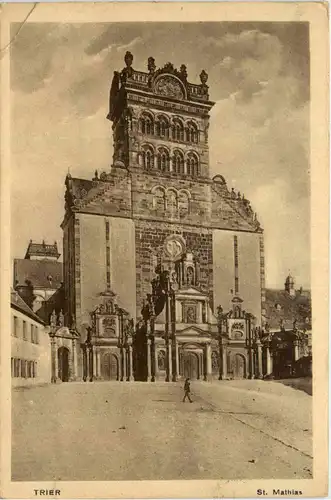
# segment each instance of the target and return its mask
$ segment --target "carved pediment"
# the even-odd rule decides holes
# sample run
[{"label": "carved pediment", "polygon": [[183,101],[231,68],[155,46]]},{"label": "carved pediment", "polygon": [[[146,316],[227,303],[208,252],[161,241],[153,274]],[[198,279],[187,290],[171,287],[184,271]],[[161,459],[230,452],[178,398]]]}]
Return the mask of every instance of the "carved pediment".
[{"label": "carved pediment", "polygon": [[182,83],[179,79],[174,76],[168,74],[164,74],[156,78],[154,82],[154,93],[171,98],[178,99],[180,100],[185,99],[185,89]]},{"label": "carved pediment", "polygon": [[206,336],[206,331],[200,329],[200,328],[194,326],[190,326],[187,328],[185,328],[179,332],[178,330],[177,334],[182,335],[189,336],[193,336],[195,337],[201,335]]}]

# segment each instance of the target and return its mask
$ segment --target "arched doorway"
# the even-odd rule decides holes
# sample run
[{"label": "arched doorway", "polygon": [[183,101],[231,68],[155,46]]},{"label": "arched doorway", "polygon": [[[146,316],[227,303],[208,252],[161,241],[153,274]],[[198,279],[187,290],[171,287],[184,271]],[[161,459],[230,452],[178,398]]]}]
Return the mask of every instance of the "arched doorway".
[{"label": "arched doorway", "polygon": [[234,354],[232,360],[232,369],[233,377],[237,379],[247,378],[246,377],[246,362],[245,357],[241,354]]},{"label": "arched doorway", "polygon": [[117,357],[113,354],[109,352],[105,352],[107,353],[103,353],[101,360],[101,375],[102,379],[107,380],[119,380],[119,366]]},{"label": "arched doorway", "polygon": [[198,356],[196,353],[190,352],[184,352],[183,355],[183,373],[185,378],[189,378],[194,380],[199,378],[199,361]]},{"label": "arched doorway", "polygon": [[68,382],[69,380],[69,349],[63,346],[58,349],[58,378],[63,382]]}]

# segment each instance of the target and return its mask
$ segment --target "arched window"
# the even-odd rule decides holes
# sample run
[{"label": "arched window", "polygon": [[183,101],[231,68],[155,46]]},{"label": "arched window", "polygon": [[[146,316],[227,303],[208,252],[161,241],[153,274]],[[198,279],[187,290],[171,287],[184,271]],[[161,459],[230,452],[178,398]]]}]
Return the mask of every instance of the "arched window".
[{"label": "arched window", "polygon": [[188,194],[184,191],[180,190],[178,196],[178,203],[179,217],[181,218],[186,216],[189,212],[189,198]]},{"label": "arched window", "polygon": [[177,192],[173,189],[169,189],[167,192],[166,200],[167,212],[168,216],[171,217],[176,217],[178,208]]},{"label": "arched window", "polygon": [[168,151],[164,148],[160,148],[158,151],[157,160],[157,167],[159,171],[164,172],[169,171],[170,161],[169,155]]},{"label": "arched window", "polygon": [[165,192],[164,188],[160,187],[156,187],[155,189],[154,187],[152,191],[153,195],[153,207],[156,211],[158,216],[159,215],[163,215],[165,210]]},{"label": "arched window", "polygon": [[156,134],[160,137],[168,138],[169,136],[169,123],[166,117],[162,116],[160,116],[156,124]]},{"label": "arched window", "polygon": [[186,163],[187,169],[187,175],[190,176],[195,177],[199,176],[199,161],[197,155],[193,153],[189,153],[187,157]]},{"label": "arched window", "polygon": [[184,127],[182,122],[178,119],[177,119],[175,120],[174,120],[172,128],[172,138],[175,140],[184,141]]},{"label": "arched window", "polygon": [[141,159],[142,167],[146,170],[151,170],[154,166],[154,152],[151,146],[143,146],[143,149],[141,153]]},{"label": "arched window", "polygon": [[178,174],[183,174],[184,172],[184,156],[182,152],[178,150],[176,150],[174,151],[173,160],[173,172],[177,173]]},{"label": "arched window", "polygon": [[186,130],[186,141],[189,142],[194,143],[198,143],[198,129],[195,123],[190,122],[187,127]]},{"label": "arched window", "polygon": [[147,114],[143,114],[141,118],[140,119],[140,130],[143,134],[148,135],[152,135],[154,132],[154,125],[153,120],[151,116]]}]

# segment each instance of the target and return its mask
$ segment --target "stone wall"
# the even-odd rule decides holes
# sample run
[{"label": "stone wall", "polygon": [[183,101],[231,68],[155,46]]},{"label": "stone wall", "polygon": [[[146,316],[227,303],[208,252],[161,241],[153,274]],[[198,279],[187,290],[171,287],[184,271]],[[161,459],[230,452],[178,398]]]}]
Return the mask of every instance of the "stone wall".
[{"label": "stone wall", "polygon": [[163,244],[167,236],[174,234],[180,235],[184,238],[187,248],[194,252],[199,263],[200,269],[200,285],[205,292],[209,294],[212,304],[213,294],[213,259],[212,236],[211,230],[198,228],[191,228],[173,224],[165,223],[160,223],[156,224],[148,221],[135,221],[135,228],[136,264],[136,275],[137,283],[136,287],[137,297],[137,314],[139,317],[142,304],[142,300],[146,298],[146,294],[151,292],[151,280],[154,275],[153,262],[152,257]]},{"label": "stone wall", "polygon": [[234,236],[237,236],[238,246],[238,263],[239,295],[243,300],[243,309],[255,315],[259,324],[261,319],[261,286],[260,263],[260,234],[244,232],[219,230],[213,230],[213,263],[214,285],[214,302],[215,306],[221,305],[225,313],[232,308],[231,302],[235,288],[234,242]]}]

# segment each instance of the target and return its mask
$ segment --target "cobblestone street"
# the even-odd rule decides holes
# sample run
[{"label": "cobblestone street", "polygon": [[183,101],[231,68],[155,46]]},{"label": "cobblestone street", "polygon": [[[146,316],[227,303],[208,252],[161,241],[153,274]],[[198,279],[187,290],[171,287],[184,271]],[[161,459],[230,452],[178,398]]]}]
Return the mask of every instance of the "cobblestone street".
[{"label": "cobblestone street", "polygon": [[12,465],[12,477],[14,481],[51,480],[79,480],[198,479],[312,478],[312,451],[311,396],[278,383],[246,380],[235,382],[192,383],[193,403],[182,403],[182,383],[71,383],[13,390]]}]

